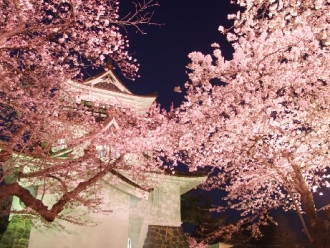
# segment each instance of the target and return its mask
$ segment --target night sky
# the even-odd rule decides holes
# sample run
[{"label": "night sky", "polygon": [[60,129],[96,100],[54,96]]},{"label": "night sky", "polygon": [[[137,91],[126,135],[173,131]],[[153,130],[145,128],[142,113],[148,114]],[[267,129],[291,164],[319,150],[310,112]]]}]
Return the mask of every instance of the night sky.
[{"label": "night sky", "polygon": [[[220,43],[224,55],[229,59],[233,51],[232,47],[218,30],[219,25],[230,25],[226,20],[228,13],[236,13],[237,7],[229,3],[229,0],[159,0],[159,7],[153,9],[154,13],[153,21],[162,25],[158,26],[148,25],[142,26],[143,30],[148,34],[142,35],[132,28],[127,28],[127,35],[130,42],[129,52],[136,58],[141,65],[139,72],[141,77],[133,81],[128,80],[122,77],[118,70],[116,73],[126,86],[136,94],[147,94],[158,92],[157,102],[161,104],[163,108],[168,108],[172,102],[177,107],[183,99],[184,94],[174,93],[174,86],[183,86],[188,79],[186,66],[189,63],[188,54],[193,51],[200,51],[204,53],[212,53],[211,45],[214,41]],[[133,4],[129,1],[120,1],[121,13],[126,13],[130,9],[134,9]]]},{"label": "night sky", "polygon": [[[185,82],[189,80],[186,67],[189,62],[188,54],[193,51],[200,51],[204,53],[212,53],[211,43],[218,42],[221,46],[222,52],[226,59],[232,58],[233,49],[224,36],[217,30],[220,25],[227,27],[231,25],[227,20],[227,13],[236,13],[238,9],[236,5],[230,4],[230,0],[158,0],[160,6],[154,9],[154,17],[152,21],[163,25],[157,26],[149,25],[143,26],[143,30],[148,34],[142,35],[132,28],[127,29],[127,36],[130,42],[129,52],[137,59],[141,66],[139,72],[140,77],[133,81],[128,80],[123,77],[117,69],[116,74],[122,81],[133,93],[143,95],[158,92],[157,102],[161,104],[162,108],[168,109],[172,103],[177,107],[184,98],[184,93],[178,93],[174,92],[174,86],[184,87]],[[217,190],[210,192],[203,192],[211,197],[214,204],[223,204],[221,198],[225,195]],[[123,14],[134,7],[130,1],[121,1],[120,6]],[[181,165],[176,170],[186,170]]]},{"label": "night sky", "polygon": [[[122,81],[133,93],[143,95],[158,92],[157,102],[164,108],[168,109],[172,102],[177,107],[184,98],[184,93],[179,94],[174,92],[174,87],[179,86],[183,88],[184,83],[189,80],[186,67],[189,62],[188,54],[193,51],[200,51],[207,54],[212,53],[211,44],[215,42],[219,43],[223,54],[227,60],[232,58],[233,49],[224,36],[218,31],[218,27],[222,25],[229,28],[232,24],[226,20],[229,13],[236,13],[239,9],[236,5],[230,4],[230,0],[158,0],[160,6],[154,9],[155,10],[153,21],[164,25],[158,26],[143,26],[144,31],[148,34],[142,35],[132,28],[127,29],[127,35],[130,42],[129,52],[136,58],[141,65],[139,72],[140,77],[133,81],[128,80],[123,77],[117,69],[116,74]],[[204,192],[212,198],[214,204],[223,204],[222,198],[225,194],[216,190],[209,192]],[[126,13],[135,6],[130,1],[124,0],[120,2],[121,13]],[[295,213],[288,216],[290,220],[296,227],[301,225]],[[232,221],[238,217],[232,210],[225,214]],[[280,215],[284,213],[280,211],[273,214]]]}]

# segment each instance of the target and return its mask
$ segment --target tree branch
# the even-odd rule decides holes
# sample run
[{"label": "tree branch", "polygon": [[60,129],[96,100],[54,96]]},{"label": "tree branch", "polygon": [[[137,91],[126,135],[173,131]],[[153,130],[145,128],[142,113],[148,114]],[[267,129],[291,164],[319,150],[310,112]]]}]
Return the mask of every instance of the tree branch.
[{"label": "tree branch", "polygon": [[20,199],[25,205],[25,206],[30,208],[40,214],[43,218],[49,222],[52,222],[57,216],[65,207],[67,203],[73,199],[78,196],[78,194],[87,189],[88,187],[96,182],[107,174],[114,167],[123,160],[124,155],[123,154],[113,163],[109,164],[101,171],[89,179],[85,181],[78,184],[76,188],[71,191],[64,193],[62,197],[50,209],[40,200],[33,197],[28,190],[23,187],[16,182],[11,184],[7,184],[1,187],[0,196],[0,200],[6,197],[14,195],[20,198]]}]

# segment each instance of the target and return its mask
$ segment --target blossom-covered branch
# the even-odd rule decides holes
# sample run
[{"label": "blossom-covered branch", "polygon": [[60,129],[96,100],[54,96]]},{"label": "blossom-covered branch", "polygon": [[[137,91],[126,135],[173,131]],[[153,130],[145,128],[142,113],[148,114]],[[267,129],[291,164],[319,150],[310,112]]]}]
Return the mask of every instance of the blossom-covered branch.
[{"label": "blossom-covered branch", "polygon": [[219,29],[227,38],[235,50],[232,60],[226,61],[222,54],[220,44],[213,43],[214,54],[205,55],[200,52],[193,52],[188,55],[192,62],[188,65],[191,84],[187,84],[186,102],[178,109],[174,110],[177,117],[177,130],[181,129],[180,148],[185,148],[191,170],[210,165],[219,169],[220,173],[209,180],[208,188],[223,188],[229,193],[225,198],[229,208],[238,210],[243,217],[238,226],[250,221],[253,223],[251,229],[256,236],[260,234],[258,225],[267,223],[264,213],[275,207],[305,213],[306,230],[315,247],[325,247],[328,220],[322,219],[316,212],[314,198],[315,194],[325,194],[330,186],[329,177],[329,133],[330,99],[329,80],[330,72],[328,66],[330,62],[329,47],[329,1],[291,1],[281,0],[277,1],[263,0],[258,1],[238,0],[236,2],[246,10],[227,17],[234,20],[233,27],[220,27]]}]

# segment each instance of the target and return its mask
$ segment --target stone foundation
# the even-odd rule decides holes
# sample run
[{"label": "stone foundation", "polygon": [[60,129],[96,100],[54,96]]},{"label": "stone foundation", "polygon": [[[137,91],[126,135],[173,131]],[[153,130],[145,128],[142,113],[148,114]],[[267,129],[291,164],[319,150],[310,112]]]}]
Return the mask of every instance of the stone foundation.
[{"label": "stone foundation", "polygon": [[32,224],[31,217],[27,216],[13,216],[7,228],[0,241],[0,248],[28,248],[29,242],[30,233]]},{"label": "stone foundation", "polygon": [[[0,241],[9,224],[8,217],[9,219],[9,214],[12,200],[11,197],[7,197],[1,200],[0,201]],[[0,176],[1,178],[1,173]]]},{"label": "stone foundation", "polygon": [[153,225],[149,225],[147,235],[143,248],[187,248],[189,247],[184,234],[182,227],[160,226]]}]

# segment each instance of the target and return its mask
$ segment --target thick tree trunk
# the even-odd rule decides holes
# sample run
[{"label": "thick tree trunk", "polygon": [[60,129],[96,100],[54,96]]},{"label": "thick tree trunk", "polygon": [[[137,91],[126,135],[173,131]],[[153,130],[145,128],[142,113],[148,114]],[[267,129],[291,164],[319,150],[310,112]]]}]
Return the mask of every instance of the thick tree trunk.
[{"label": "thick tree trunk", "polygon": [[315,206],[313,195],[306,183],[301,173],[299,166],[295,164],[292,164],[292,167],[294,170],[296,178],[295,186],[296,190],[300,193],[301,199],[302,207],[306,214],[309,229],[309,233],[312,239],[312,243],[314,248],[328,248],[327,239],[328,226],[329,226],[328,222],[319,218],[316,211]]},{"label": "thick tree trunk", "polygon": [[320,219],[318,219],[314,222],[315,221],[312,221],[311,228],[311,235],[313,239],[313,247],[316,248],[329,248],[328,237],[327,239],[328,224],[327,222]]},{"label": "thick tree trunk", "polygon": [[80,182],[72,191],[65,192],[61,198],[48,210],[48,206],[44,205],[42,201],[32,196],[29,191],[17,183],[6,184],[0,187],[0,200],[6,197],[15,195],[20,198],[20,200],[24,203],[26,207],[29,207],[34,210],[49,222],[53,222],[58,215],[65,207],[67,203],[76,197],[80,193],[99,180],[112,170],[114,166],[121,162],[123,158],[123,154],[113,163],[108,165],[101,171],[97,173],[92,177],[84,182]]},{"label": "thick tree trunk", "polygon": [[306,185],[306,190],[304,187],[301,194],[302,206],[304,211],[305,211],[310,231],[310,236],[311,236],[313,240],[312,241],[314,247],[317,248],[328,248],[327,244],[327,235],[328,223],[325,221],[320,219],[317,215],[317,213],[315,209],[315,205],[312,193],[309,190]]},{"label": "thick tree trunk", "polygon": [[12,157],[12,152],[7,150],[1,150],[0,153],[0,162],[4,162],[8,160]]},{"label": "thick tree trunk", "polygon": [[37,212],[44,218],[48,221],[51,222],[53,221],[59,212],[48,210],[48,207],[43,204],[41,200],[37,199],[31,195],[29,191],[20,185],[16,182],[15,183],[7,184],[1,187],[0,195],[0,199],[10,196],[14,195],[20,198],[21,201],[24,202],[25,206],[31,208]]}]

